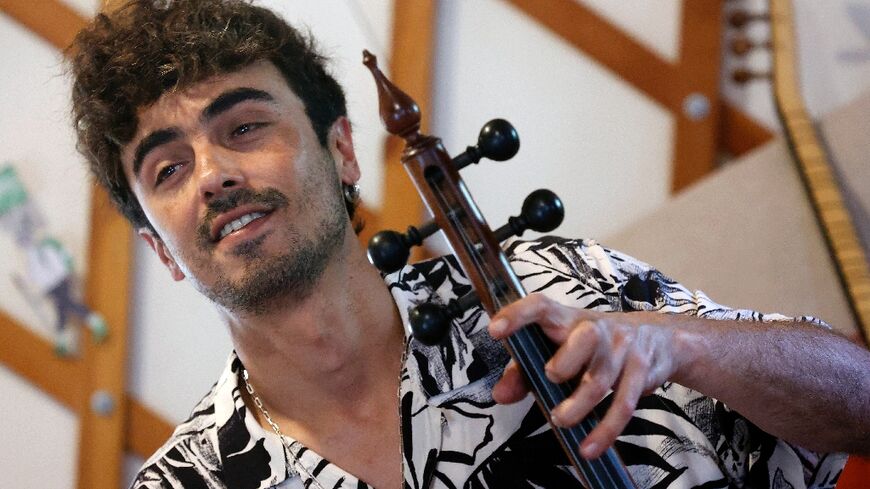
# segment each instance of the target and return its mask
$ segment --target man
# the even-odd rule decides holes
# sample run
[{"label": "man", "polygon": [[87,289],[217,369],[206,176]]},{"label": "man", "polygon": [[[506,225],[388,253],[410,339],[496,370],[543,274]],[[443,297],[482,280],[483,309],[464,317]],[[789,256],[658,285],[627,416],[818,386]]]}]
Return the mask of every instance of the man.
[{"label": "man", "polygon": [[512,242],[507,249],[527,288],[542,291],[505,308],[491,323],[478,307],[466,312],[443,345],[427,348],[406,336],[407,307],[425,300],[446,301],[470,289],[450,257],[419,264],[383,279],[367,261],[351,225],[359,172],[342,92],[306,39],[267,10],[232,0],[136,1],[94,21],[75,42],[73,103],[80,145],[95,174],[176,280],[187,279],[212,301],[226,319],[235,350],[222,377],[162,449],[144,465],[133,487],[580,487],[534,404],[496,339],[534,320],[562,347],[548,365],[548,376],[555,381],[581,377],[577,391],[551,414],[558,425],[576,424],[599,400],[608,413],[577,450],[592,460],[615,442],[638,487],[788,487],[834,487],[844,456],[816,454],[808,450],[867,452],[870,364],[867,353],[810,321],[726,309],[680,286],[643,264],[591,242],[549,238],[536,242]]}]

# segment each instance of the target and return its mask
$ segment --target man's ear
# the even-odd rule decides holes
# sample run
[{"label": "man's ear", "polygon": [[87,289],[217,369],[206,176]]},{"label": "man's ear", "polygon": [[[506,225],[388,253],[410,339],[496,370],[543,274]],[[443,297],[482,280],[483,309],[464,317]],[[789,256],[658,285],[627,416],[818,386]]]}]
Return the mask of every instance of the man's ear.
[{"label": "man's ear", "polygon": [[185,276],[165,245],[161,238],[148,228],[139,228],[138,234],[157,255],[160,260],[168,269],[173,280],[178,281],[184,280]]},{"label": "man's ear", "polygon": [[358,181],[361,175],[353,144],[352,131],[349,120],[346,117],[342,116],[335,121],[330,129],[328,141],[329,149],[332,153],[337,167],[337,171],[343,183],[348,185],[352,185]]}]

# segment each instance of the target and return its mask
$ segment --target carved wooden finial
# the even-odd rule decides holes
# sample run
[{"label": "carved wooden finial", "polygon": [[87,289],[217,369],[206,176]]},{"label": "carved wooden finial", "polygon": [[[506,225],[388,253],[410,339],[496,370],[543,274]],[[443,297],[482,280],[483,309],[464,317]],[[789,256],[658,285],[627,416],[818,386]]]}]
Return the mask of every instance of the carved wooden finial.
[{"label": "carved wooden finial", "polygon": [[421,119],[419,107],[415,101],[407,94],[393,84],[381,71],[377,65],[377,58],[367,50],[363,50],[363,64],[369,68],[376,82],[379,98],[380,117],[388,132],[404,138],[409,144],[413,144],[421,137],[419,133]]}]

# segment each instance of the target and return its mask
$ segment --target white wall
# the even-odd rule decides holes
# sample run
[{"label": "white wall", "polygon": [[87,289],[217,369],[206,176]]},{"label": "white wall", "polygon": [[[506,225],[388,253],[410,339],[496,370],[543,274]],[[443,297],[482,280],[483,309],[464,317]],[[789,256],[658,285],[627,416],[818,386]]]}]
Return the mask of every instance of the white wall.
[{"label": "white wall", "polygon": [[[564,198],[568,216],[559,234],[596,237],[611,236],[669,200],[672,121],[670,115],[628,85],[503,2],[495,0],[442,1],[438,27],[433,133],[442,137],[452,154],[475,142],[480,125],[493,117],[504,117],[515,123],[523,143],[519,155],[508,163],[484,163],[463,172],[489,222],[495,226],[517,211],[525,194],[539,187],[550,187]],[[60,237],[83,267],[87,240],[88,185],[67,124],[67,82],[62,76],[57,51],[0,14],[0,161],[13,160],[40,206],[47,211],[49,228]],[[173,422],[180,421],[216,378],[230,346],[225,330],[213,309],[185,284],[174,284],[147,248],[137,244],[130,344],[130,390],[144,403]],[[391,0],[267,1],[260,2],[284,13],[293,22],[308,25],[326,52],[334,57],[334,71],[348,88],[351,115],[363,170],[363,198],[376,207],[381,201],[382,130],[378,118],[373,83],[360,61],[362,47],[375,50],[387,65]],[[19,378],[0,367],[0,390],[16,402],[0,404],[0,473],[12,475],[16,487],[73,487],[78,425],[68,411],[41,396]],[[846,9],[870,9],[870,0],[797,1],[803,72],[811,111],[820,114],[849,101],[870,85],[870,45]],[[582,0],[667,59],[677,58],[681,3],[675,0],[658,2]],[[49,331],[10,285],[8,274],[21,269],[14,243],[0,234],[0,306],[44,335]],[[773,126],[768,87],[756,84],[746,88],[725,87],[727,97]],[[58,478],[48,481],[44,471],[21,461],[24,453],[44,454]],[[29,437],[40,429],[20,430],[24,423],[52,426],[54,436]],[[69,1],[85,15],[97,7],[91,0]],[[126,466],[129,472],[142,461],[131,457]],[[754,62],[764,64],[766,55],[758,54]]]},{"label": "white wall", "polygon": [[[440,36],[435,69],[434,133],[442,137],[448,150],[455,155],[476,142],[481,125],[498,116],[513,122],[520,136],[521,148],[516,158],[502,164],[484,161],[461,172],[492,228],[502,225],[510,215],[517,215],[524,197],[530,192],[545,185],[562,197],[566,210],[565,222],[558,233],[600,237],[629,223],[639,213],[650,212],[667,199],[670,179],[672,116],[654,102],[505,2],[490,0],[471,2],[444,2],[439,21]],[[652,24],[675,29],[673,21]],[[672,32],[663,32],[664,39],[674,36]]]}]

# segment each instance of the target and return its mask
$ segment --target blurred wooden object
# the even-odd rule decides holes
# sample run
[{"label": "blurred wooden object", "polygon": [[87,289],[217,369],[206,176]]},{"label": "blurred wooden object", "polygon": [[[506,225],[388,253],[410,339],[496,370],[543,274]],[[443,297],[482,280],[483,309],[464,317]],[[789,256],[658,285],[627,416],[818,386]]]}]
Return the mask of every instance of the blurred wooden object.
[{"label": "blurred wooden object", "polygon": [[794,18],[791,0],[770,0],[774,61],[774,93],[778,111],[792,156],[799,170],[809,200],[821,229],[854,318],[865,344],[870,344],[870,268],[848,208],[847,208],[827,151],[805,106],[800,84],[800,74],[798,70],[796,38],[794,34]]},{"label": "blurred wooden object", "polygon": [[739,156],[769,140],[771,133],[739,110],[727,104],[718,94],[720,45],[722,36],[722,1],[694,2],[685,1],[682,5],[681,50],[678,62],[671,64],[581,3],[573,0],[552,0],[545,2],[530,0],[506,0],[511,4],[607,68],[672,113],[676,119],[672,181],[672,192],[679,192],[716,169],[719,149],[727,149],[733,156]]},{"label": "blurred wooden object", "polygon": [[127,333],[132,256],[132,233],[129,224],[113,207],[105,190],[95,186],[92,192],[91,211],[91,228],[86,286],[86,302],[102,314],[109,326],[109,335],[103,343],[96,345],[89,341],[84,342],[83,357],[86,371],[82,405],[80,410],[78,487],[100,489],[118,488],[123,484],[122,473],[125,449],[126,412],[125,407],[127,372]]},{"label": "blurred wooden object", "polygon": [[[428,131],[433,76],[435,32],[435,20],[437,13],[437,3],[433,0],[420,0],[413,2],[394,1],[393,23],[389,70],[391,78],[417,100],[423,115],[422,126],[424,131]],[[401,139],[387,135],[384,162],[385,169],[381,211],[369,218],[372,222],[367,225],[360,237],[364,245],[375,232],[383,229],[404,230],[410,225],[420,222],[424,216],[424,207],[400,160],[403,147]],[[418,261],[426,256],[425,247],[416,247],[412,252],[411,261]]]}]

